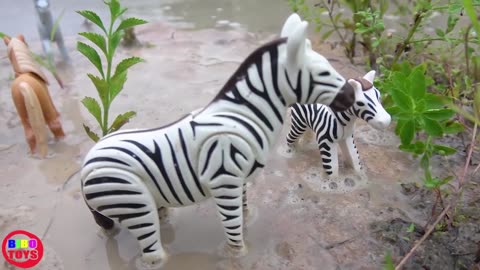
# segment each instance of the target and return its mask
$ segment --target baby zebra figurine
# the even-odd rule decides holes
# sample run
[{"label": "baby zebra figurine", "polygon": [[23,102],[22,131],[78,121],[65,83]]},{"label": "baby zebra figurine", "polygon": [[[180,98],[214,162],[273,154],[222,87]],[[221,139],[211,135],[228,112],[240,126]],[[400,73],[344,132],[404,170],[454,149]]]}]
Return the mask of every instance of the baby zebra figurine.
[{"label": "baby zebra figurine", "polygon": [[318,104],[312,104],[302,105],[297,103],[291,106],[291,127],[287,139],[287,145],[290,151],[294,149],[296,141],[309,128],[313,130],[318,144],[322,160],[323,167],[328,175],[334,177],[338,176],[338,153],[337,142],[340,145],[342,152],[346,157],[347,164],[353,167],[356,172],[361,172],[361,166],[358,151],[354,141],[353,133],[356,119],[361,118],[374,128],[379,130],[387,128],[391,122],[391,117],[385,110],[380,102],[380,92],[373,84],[376,71],[372,70],[366,74],[363,78],[350,79],[349,82],[355,90],[355,103],[347,110],[343,112],[336,112],[326,105]]}]

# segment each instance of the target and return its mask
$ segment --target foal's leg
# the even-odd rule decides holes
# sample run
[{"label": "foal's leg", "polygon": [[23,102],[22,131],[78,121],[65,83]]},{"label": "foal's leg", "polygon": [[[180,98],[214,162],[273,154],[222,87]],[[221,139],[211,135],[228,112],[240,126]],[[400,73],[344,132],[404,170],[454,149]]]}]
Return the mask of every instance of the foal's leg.
[{"label": "foal's leg", "polygon": [[323,167],[328,176],[337,177],[338,175],[338,148],[336,143],[332,143],[326,140],[322,142],[317,143],[319,144],[319,148],[322,160]]},{"label": "foal's leg", "polygon": [[339,143],[342,150],[342,152],[346,158],[347,162],[355,171],[356,173],[361,172],[362,168],[360,161],[359,153],[354,141],[353,135],[347,138],[343,141]]}]

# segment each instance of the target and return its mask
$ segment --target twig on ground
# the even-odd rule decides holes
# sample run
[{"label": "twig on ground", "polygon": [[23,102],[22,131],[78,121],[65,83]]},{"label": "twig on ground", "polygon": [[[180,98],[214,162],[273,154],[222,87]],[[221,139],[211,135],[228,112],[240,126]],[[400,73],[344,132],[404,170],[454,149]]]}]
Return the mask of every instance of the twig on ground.
[{"label": "twig on ground", "polygon": [[450,203],[442,212],[437,218],[434,223],[430,225],[430,227],[426,233],[424,234],[420,240],[416,242],[416,243],[413,247],[403,258],[400,262],[395,268],[395,270],[400,270],[407,261],[413,254],[418,247],[425,241],[428,236],[432,233],[436,226],[443,218],[451,207]]}]

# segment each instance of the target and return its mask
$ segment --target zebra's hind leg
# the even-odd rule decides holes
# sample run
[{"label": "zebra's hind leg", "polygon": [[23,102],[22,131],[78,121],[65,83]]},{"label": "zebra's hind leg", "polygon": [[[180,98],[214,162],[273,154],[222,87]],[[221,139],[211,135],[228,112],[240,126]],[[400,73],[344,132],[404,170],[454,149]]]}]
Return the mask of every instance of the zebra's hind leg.
[{"label": "zebra's hind leg", "polygon": [[147,264],[154,264],[163,263],[166,258],[166,254],[162,246],[160,235],[160,227],[157,207],[152,195],[139,177],[132,173],[114,168],[100,168],[90,173],[83,181],[83,192],[86,203],[95,211],[100,215],[94,214],[95,219],[107,227],[111,225],[107,220],[102,218],[102,216],[118,223],[135,236],[141,249],[142,259]]},{"label": "zebra's hind leg", "polygon": [[236,177],[228,175],[223,175],[218,177],[212,182],[211,193],[214,199],[218,211],[217,213],[221,220],[227,240],[227,244],[231,251],[236,255],[244,255],[246,252],[246,247],[244,242],[243,229],[244,224],[243,223],[244,218],[243,214],[242,185],[237,185],[241,180]]}]

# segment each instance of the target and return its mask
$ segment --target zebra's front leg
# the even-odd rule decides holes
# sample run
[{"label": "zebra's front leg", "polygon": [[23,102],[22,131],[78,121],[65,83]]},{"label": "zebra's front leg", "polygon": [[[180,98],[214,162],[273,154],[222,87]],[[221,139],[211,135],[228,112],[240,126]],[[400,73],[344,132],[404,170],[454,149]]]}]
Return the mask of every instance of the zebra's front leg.
[{"label": "zebra's front leg", "polygon": [[328,141],[322,141],[324,142],[319,142],[319,148],[322,160],[322,164],[325,171],[328,176],[333,177],[338,177],[338,170],[339,172],[338,163],[338,147],[336,143]]},{"label": "zebra's front leg", "polygon": [[355,144],[353,135],[352,135],[339,143],[342,150],[343,155],[346,156],[346,160],[348,164],[349,165],[353,168],[355,172],[360,173],[362,169],[362,168],[359,155],[358,150]]},{"label": "zebra's front leg", "polygon": [[227,240],[228,247],[234,252],[234,255],[242,255],[246,253],[246,247],[244,243],[243,229],[244,223],[243,198],[243,184],[242,186],[243,179],[229,175],[222,175],[213,180],[210,185],[210,191],[215,201],[218,215],[221,220]]}]

